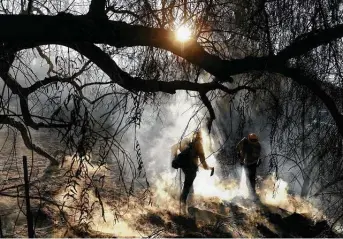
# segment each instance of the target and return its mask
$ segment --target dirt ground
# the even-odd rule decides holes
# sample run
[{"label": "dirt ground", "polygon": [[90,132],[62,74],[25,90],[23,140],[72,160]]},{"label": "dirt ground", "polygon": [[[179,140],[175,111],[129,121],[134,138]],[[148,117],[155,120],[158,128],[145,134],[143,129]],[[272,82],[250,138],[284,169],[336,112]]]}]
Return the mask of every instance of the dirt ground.
[{"label": "dirt ground", "polygon": [[[86,163],[81,166],[73,161],[71,155],[66,157],[62,167],[49,167],[49,162],[41,156],[34,154],[27,149],[20,138],[5,132],[0,132],[0,142],[2,146],[0,157],[0,201],[1,237],[27,237],[27,231],[23,184],[22,156],[27,155],[29,160],[31,205],[35,228],[36,237],[144,237],[148,236],[157,237],[333,237],[338,236],[332,232],[325,221],[314,221],[301,214],[293,213],[275,206],[265,205],[261,203],[239,198],[229,201],[224,201],[217,198],[195,196],[193,206],[189,207],[185,213],[180,213],[177,194],[173,195],[165,195],[162,201],[158,202],[157,197],[166,192],[148,190],[142,186],[144,182],[143,178],[132,183],[127,178],[124,186],[116,164],[107,164],[99,169],[95,163],[91,164]],[[48,133],[33,135],[34,139],[46,150],[50,153],[60,150],[58,141]]]}]

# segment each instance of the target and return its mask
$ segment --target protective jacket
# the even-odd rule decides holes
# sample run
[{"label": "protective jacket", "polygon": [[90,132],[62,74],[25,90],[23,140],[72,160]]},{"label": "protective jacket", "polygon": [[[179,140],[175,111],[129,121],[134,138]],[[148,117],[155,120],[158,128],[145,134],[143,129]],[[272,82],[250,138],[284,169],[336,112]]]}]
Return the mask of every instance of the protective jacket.
[{"label": "protective jacket", "polygon": [[192,145],[192,149],[193,151],[191,155],[191,158],[188,159],[191,165],[192,166],[197,168],[199,164],[199,159],[204,169],[208,170],[209,169],[210,169],[207,163],[206,163],[203,145],[201,141],[201,140],[194,139],[193,143],[192,140],[188,138],[185,138],[180,142],[172,146],[171,149],[172,156],[174,159],[177,155],[179,149],[181,153],[185,149],[189,146],[190,142]]},{"label": "protective jacket", "polygon": [[240,162],[244,164],[245,165],[251,165],[257,163],[261,153],[261,146],[259,142],[258,141],[254,142],[250,141],[246,138],[244,138],[237,144],[236,148],[239,153],[240,157]]}]

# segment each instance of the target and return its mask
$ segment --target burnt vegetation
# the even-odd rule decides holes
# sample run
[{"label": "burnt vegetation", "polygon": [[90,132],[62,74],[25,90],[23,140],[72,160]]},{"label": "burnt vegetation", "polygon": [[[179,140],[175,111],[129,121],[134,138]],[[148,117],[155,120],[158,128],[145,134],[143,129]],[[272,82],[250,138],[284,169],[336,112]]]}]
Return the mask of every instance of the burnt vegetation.
[{"label": "burnt vegetation", "polygon": [[[17,142],[22,141],[26,148],[19,151],[31,157],[31,189],[37,213],[52,207],[59,208],[61,221],[68,221],[63,210],[72,205],[62,205],[52,199],[57,192],[41,181],[41,177],[69,190],[68,196],[78,202],[73,209],[82,230],[86,231],[92,218],[92,209],[99,207],[104,216],[104,197],[111,192],[128,203],[131,196],[149,202],[151,194],[139,140],[136,136],[146,107],[153,106],[156,111],[173,95],[180,91],[196,93],[205,115],[203,120],[208,130],[221,147],[217,154],[224,174],[229,175],[236,160],[233,156],[235,142],[251,130],[258,131],[266,149],[264,169],[274,171],[279,175],[289,170],[288,180],[302,197],[319,198],[323,203],[325,211],[332,219],[332,227],[343,218],[343,144],[343,108],[342,42],[343,32],[342,3],[337,0],[294,1],[288,0],[203,0],[199,1],[175,0],[137,0],[127,1],[105,0],[47,1],[29,0],[0,0],[0,7],[0,89],[0,125],[2,134],[0,189],[0,198],[16,198],[19,212],[23,210],[23,180],[15,175],[22,172]],[[181,43],[175,39],[175,30],[184,23],[193,29],[192,39]],[[111,177],[117,186],[104,188],[108,176],[101,169],[113,170]],[[122,204],[114,205],[116,218],[120,217]],[[12,213],[10,209],[1,211],[0,218],[5,218]],[[68,170],[55,171],[60,166],[68,163]],[[76,154],[66,163],[63,156]],[[81,192],[77,188],[81,180],[84,184]],[[124,146],[129,142],[134,153]],[[92,202],[90,191],[97,199]],[[36,170],[47,167],[46,172]]]}]

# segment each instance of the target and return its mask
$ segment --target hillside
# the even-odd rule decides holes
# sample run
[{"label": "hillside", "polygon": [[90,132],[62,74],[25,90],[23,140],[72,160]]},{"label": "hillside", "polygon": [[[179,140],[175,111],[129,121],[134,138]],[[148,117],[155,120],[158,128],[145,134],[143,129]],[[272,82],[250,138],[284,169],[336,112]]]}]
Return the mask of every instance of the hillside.
[{"label": "hillside", "polygon": [[[41,196],[50,200],[50,204],[41,200],[32,200],[33,213],[35,218],[37,237],[200,237],[339,237],[330,228],[323,214],[308,202],[296,196],[289,195],[282,179],[277,181],[271,176],[260,182],[261,187],[259,189],[260,201],[252,202],[242,187],[242,182],[230,181],[210,185],[212,191],[200,194],[196,192],[186,214],[180,212],[178,197],[179,189],[175,180],[175,175],[163,175],[154,184],[147,193],[128,197],[123,194],[117,182],[118,178],[113,172],[103,169],[98,170],[94,167],[86,167],[89,175],[93,175],[94,187],[88,187],[87,179],[81,176],[76,181],[75,187],[66,187],[70,181],[66,175],[71,170],[72,157],[67,157],[63,168],[51,168],[47,170],[40,180],[32,184],[38,184],[43,190]],[[14,216],[3,217],[3,236],[18,237],[26,237],[25,217],[21,214],[18,218],[14,232],[9,227],[13,224]],[[16,202],[8,200],[1,205],[6,205],[7,211],[16,207]],[[105,175],[105,179],[101,188],[95,179]],[[7,228],[4,224],[8,223]]]}]

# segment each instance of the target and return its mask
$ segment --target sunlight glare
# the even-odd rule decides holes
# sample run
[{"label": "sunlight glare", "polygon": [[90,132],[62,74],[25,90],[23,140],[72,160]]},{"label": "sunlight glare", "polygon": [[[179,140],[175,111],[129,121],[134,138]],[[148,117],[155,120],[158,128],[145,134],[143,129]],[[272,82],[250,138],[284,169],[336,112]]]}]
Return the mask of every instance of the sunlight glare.
[{"label": "sunlight glare", "polygon": [[176,37],[178,41],[183,42],[184,42],[190,39],[191,37],[191,32],[189,28],[184,26],[181,26],[181,27],[177,29],[176,33]]}]

